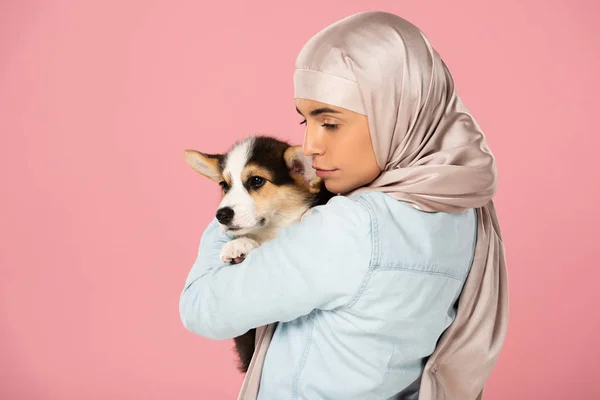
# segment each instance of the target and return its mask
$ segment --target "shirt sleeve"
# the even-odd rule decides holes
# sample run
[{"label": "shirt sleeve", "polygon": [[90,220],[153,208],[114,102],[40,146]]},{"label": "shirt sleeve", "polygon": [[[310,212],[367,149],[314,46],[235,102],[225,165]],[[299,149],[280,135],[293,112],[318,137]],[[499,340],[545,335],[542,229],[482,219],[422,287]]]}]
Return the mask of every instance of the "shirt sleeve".
[{"label": "shirt sleeve", "polygon": [[253,328],[280,321],[286,322],[308,314],[315,309],[329,310],[342,306],[353,298],[369,268],[371,256],[371,217],[366,207],[360,203],[346,197],[338,196],[330,200],[327,205],[315,207],[310,214],[301,221],[281,230],[276,238],[249,252],[242,263],[234,265],[222,263],[219,258],[220,250],[232,237],[219,231],[218,224],[214,219],[202,236],[197,258],[189,274],[180,299],[180,317],[186,329],[199,335],[213,339],[229,339],[240,335]]}]

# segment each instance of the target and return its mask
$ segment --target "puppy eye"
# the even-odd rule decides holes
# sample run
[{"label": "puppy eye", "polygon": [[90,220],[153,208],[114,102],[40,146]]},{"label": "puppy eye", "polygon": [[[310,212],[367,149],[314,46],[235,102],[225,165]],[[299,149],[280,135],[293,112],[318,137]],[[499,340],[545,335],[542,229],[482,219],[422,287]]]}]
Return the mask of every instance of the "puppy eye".
[{"label": "puppy eye", "polygon": [[250,186],[251,188],[256,189],[257,189],[264,185],[266,181],[264,178],[257,176],[252,176],[249,180]]},{"label": "puppy eye", "polygon": [[222,182],[219,182],[219,184],[224,191],[227,191],[229,188],[228,184],[224,181],[220,181]]}]

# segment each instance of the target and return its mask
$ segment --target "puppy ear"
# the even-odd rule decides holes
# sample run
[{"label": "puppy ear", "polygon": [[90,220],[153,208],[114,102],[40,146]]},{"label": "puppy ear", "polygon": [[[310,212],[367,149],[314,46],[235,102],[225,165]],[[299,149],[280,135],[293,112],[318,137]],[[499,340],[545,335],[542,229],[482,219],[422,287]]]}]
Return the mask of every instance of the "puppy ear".
[{"label": "puppy ear", "polygon": [[193,150],[184,150],[185,161],[189,165],[197,172],[219,183],[222,179],[221,162],[224,156],[219,154],[206,154]]},{"label": "puppy ear", "polygon": [[303,185],[312,193],[316,193],[320,192],[322,179],[316,175],[316,170],[312,166],[312,157],[303,155],[301,146],[290,146],[284,153],[284,159],[292,177],[299,183]]}]

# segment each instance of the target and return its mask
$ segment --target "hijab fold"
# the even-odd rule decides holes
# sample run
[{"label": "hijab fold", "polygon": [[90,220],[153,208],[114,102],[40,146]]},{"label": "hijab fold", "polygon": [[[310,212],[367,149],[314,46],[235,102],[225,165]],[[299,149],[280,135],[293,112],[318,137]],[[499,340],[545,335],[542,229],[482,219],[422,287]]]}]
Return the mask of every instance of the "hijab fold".
[{"label": "hijab fold", "polygon": [[[506,334],[508,321],[508,290],[504,247],[492,198],[497,188],[497,172],[494,158],[487,145],[484,134],[456,92],[449,70],[423,33],[413,25],[400,17],[386,12],[370,11],[355,14],[338,21],[319,32],[308,41],[298,55],[294,77],[295,97],[326,103],[367,115],[372,143],[381,174],[373,182],[344,195],[368,190],[381,191],[424,212],[459,212],[474,208],[477,212],[477,241],[472,266],[460,296],[455,320],[442,335],[428,360],[420,383],[419,400],[456,400],[482,399],[483,388],[496,362]],[[274,325],[259,329],[255,354],[238,399],[256,399],[262,367]]]}]

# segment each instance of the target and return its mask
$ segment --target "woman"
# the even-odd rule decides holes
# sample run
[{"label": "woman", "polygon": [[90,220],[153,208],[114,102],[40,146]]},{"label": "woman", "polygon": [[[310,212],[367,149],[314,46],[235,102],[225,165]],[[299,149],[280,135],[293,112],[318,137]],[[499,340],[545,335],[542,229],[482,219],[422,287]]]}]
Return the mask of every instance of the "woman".
[{"label": "woman", "polygon": [[342,194],[316,209],[302,221],[282,231],[276,239],[251,252],[241,264],[227,267],[219,261],[219,249],[228,239],[213,221],[202,237],[197,261],[190,272],[180,303],[181,318],[187,330],[215,339],[234,338],[250,329],[279,322],[274,333],[263,338],[240,397],[266,399],[479,399],[503,343],[507,321],[507,294],[504,252],[492,200],[496,187],[495,163],[480,129],[455,92],[451,75],[424,35],[413,25],[393,14],[367,11],[340,20],[315,35],[299,53],[294,78],[296,105],[306,124],[303,151],[312,158],[329,191]]}]

